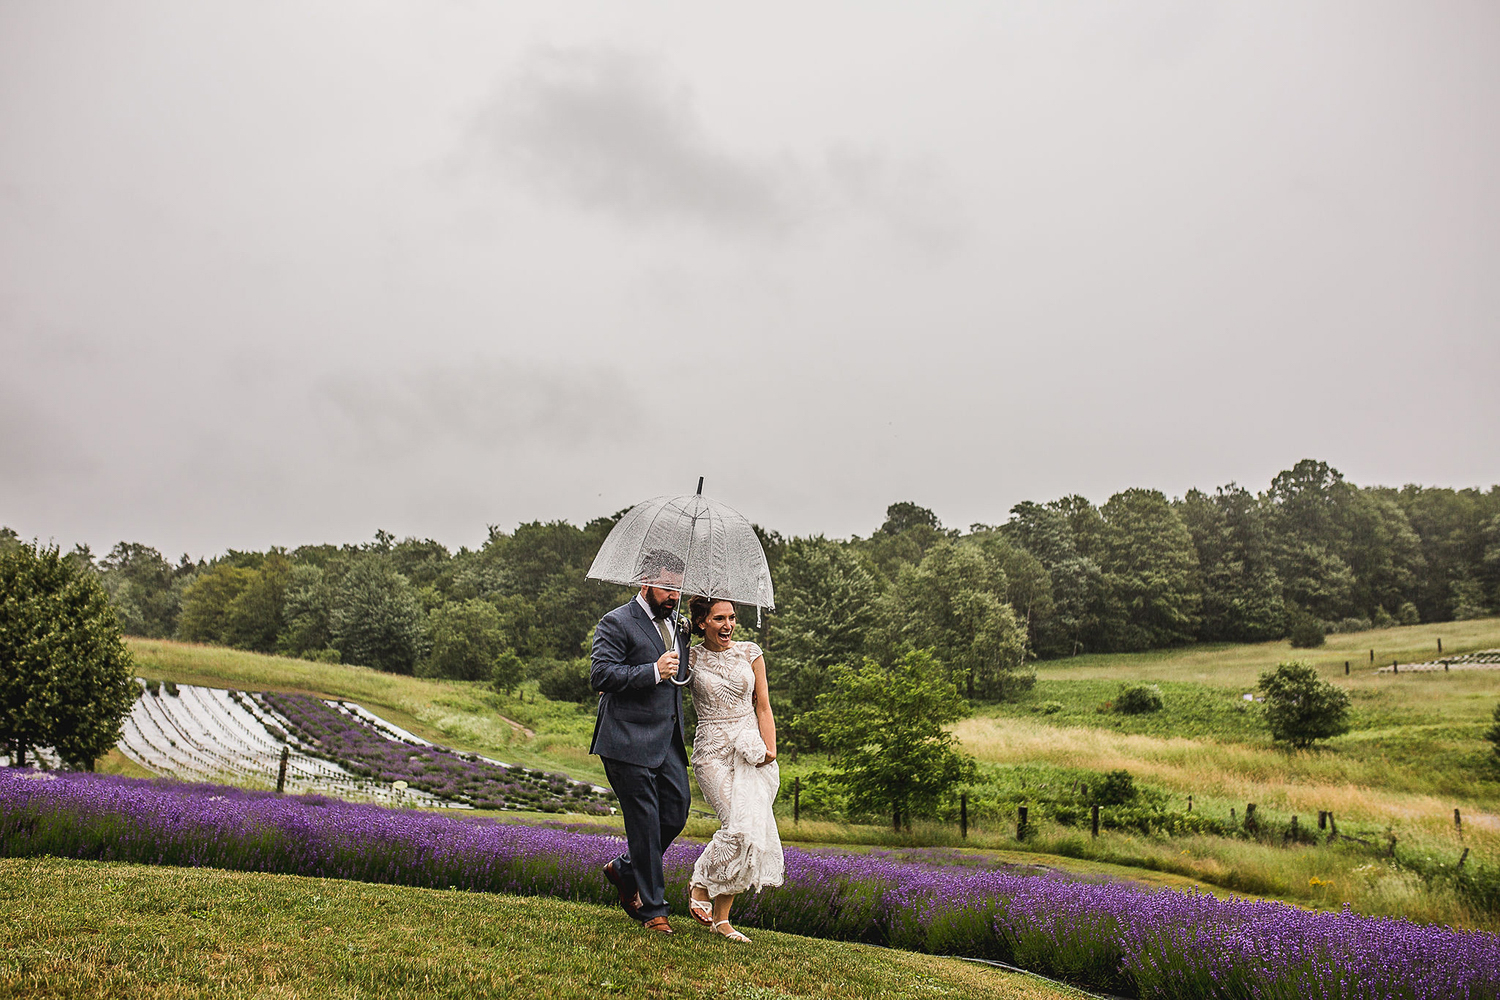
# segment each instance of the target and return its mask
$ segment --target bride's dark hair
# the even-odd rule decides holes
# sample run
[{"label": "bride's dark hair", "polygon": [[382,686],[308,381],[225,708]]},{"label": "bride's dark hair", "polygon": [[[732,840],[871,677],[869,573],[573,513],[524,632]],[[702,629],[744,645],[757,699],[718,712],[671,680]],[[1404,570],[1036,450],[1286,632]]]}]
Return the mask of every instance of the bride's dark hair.
[{"label": "bride's dark hair", "polygon": [[704,623],[711,612],[714,605],[718,603],[734,603],[725,598],[712,598],[697,596],[689,601],[690,634],[702,637],[705,633]]}]

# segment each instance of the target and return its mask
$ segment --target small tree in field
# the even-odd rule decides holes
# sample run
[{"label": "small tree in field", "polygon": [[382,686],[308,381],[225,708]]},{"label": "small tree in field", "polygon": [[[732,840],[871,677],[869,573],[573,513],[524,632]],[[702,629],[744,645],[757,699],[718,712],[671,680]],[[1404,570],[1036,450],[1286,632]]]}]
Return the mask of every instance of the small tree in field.
[{"label": "small tree in field", "polygon": [[1275,670],[1262,673],[1258,686],[1265,699],[1265,716],[1274,740],[1299,748],[1311,746],[1316,740],[1331,738],[1350,731],[1348,716],[1350,701],[1347,693],[1331,684],[1320,680],[1311,665],[1298,661],[1280,663]]},{"label": "small tree in field", "polygon": [[1500,759],[1500,704],[1497,704],[1493,713],[1493,717],[1495,724],[1484,734],[1484,738],[1493,744],[1496,756]]},{"label": "small tree in field", "polygon": [[967,707],[956,686],[929,651],[914,651],[889,668],[867,658],[860,667],[835,667],[832,690],[817,697],[817,708],[799,717],[797,725],[815,730],[834,763],[838,778],[856,803],[890,812],[896,830],[915,813],[931,809],[947,788],[972,779],[976,771],[973,759],[954,748],[954,737],[943,727],[967,715]]},{"label": "small tree in field", "polygon": [[524,663],[513,650],[505,650],[495,660],[491,675],[491,686],[498,692],[513,693],[524,678]]},{"label": "small tree in field", "polygon": [[132,663],[108,596],[94,575],[61,556],[57,549],[15,544],[0,550],[0,740],[14,764],[23,764],[33,747],[52,746],[67,766],[86,771],[119,740],[123,718],[140,692],[132,674]]},{"label": "small tree in field", "polygon": [[1290,617],[1288,637],[1293,648],[1314,648],[1324,645],[1326,640],[1322,624],[1315,618],[1304,611],[1296,611]]}]

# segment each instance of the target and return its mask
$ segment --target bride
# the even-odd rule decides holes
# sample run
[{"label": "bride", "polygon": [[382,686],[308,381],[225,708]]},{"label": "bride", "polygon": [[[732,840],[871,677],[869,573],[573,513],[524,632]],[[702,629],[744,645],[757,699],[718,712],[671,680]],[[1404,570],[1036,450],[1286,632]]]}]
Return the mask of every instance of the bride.
[{"label": "bride", "polygon": [[736,618],[732,602],[699,597],[690,602],[691,629],[704,640],[690,650],[691,683],[698,720],[691,760],[700,788],[722,824],[695,864],[691,882],[689,907],[694,919],[734,941],[749,942],[749,938],[729,925],[729,911],[735,896],[743,891],[782,884],[784,871],[783,855],[772,807],[779,786],[774,719],[769,701],[765,663],[761,649],[755,643],[732,641]]}]

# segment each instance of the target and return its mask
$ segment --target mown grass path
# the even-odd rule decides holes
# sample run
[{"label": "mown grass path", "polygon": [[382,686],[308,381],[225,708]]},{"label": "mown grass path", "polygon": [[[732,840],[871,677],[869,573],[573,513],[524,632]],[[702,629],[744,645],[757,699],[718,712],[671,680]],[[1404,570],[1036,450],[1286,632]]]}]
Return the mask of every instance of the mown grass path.
[{"label": "mown grass path", "polygon": [[609,996],[730,1000],[789,1000],[793,998],[980,998],[984,1000],[1071,1000],[1085,995],[1032,977],[925,955],[756,930],[751,946],[736,946],[678,920],[679,935],[669,939],[648,935],[615,909],[556,900],[422,889],[292,876],[36,858],[0,860],[0,998],[55,998],[327,997],[456,998],[514,997],[599,1000]]}]

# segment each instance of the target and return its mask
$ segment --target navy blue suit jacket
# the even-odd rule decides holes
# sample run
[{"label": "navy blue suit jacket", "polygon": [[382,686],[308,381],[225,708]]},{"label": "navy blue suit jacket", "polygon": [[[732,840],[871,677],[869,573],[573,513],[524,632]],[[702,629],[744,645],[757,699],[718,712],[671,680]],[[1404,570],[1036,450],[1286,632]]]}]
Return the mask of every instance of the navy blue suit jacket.
[{"label": "navy blue suit jacket", "polygon": [[[672,747],[685,745],[681,688],[667,680],[658,681],[656,661],[666,650],[656,625],[636,600],[608,612],[597,626],[591,654],[591,687],[601,693],[590,753],[652,768],[659,767]],[[678,620],[677,637],[680,671],[685,671],[688,660],[688,630]]]}]

